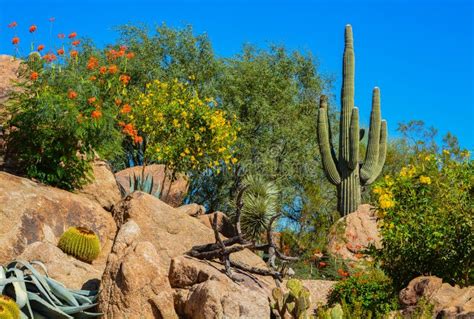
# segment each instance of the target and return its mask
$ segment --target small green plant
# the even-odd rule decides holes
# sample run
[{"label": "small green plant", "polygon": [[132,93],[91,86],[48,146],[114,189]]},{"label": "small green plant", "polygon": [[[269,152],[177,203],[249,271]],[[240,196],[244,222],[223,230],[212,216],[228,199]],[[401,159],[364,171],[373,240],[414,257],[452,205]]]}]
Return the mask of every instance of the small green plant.
[{"label": "small green plant", "polygon": [[400,288],[406,285],[414,277],[425,274],[435,275],[452,284],[471,285],[474,281],[474,234],[473,227],[474,161],[470,160],[467,150],[456,155],[445,149],[441,154],[419,154],[410,165],[403,167],[397,175],[388,175],[374,187],[372,191],[376,197],[374,204],[378,210],[379,219],[378,223],[384,247],[375,254],[386,272]]},{"label": "small green plant", "polygon": [[101,248],[99,238],[94,232],[83,227],[71,227],[65,232],[64,232],[59,241],[58,246],[64,252],[77,258],[78,259],[89,263],[96,259],[100,253]]},{"label": "small green plant", "polygon": [[0,319],[19,319],[20,317],[20,310],[18,306],[15,301],[11,298],[5,295],[0,295]]},{"label": "small green plant", "polygon": [[137,191],[145,192],[158,198],[160,198],[161,194],[161,185],[159,185],[157,191],[153,192],[155,184],[154,177],[150,174],[146,174],[144,177],[143,174],[138,174],[140,175],[133,174],[133,176],[129,176],[129,191],[122,195],[125,196],[134,192]]},{"label": "small green plant", "polygon": [[363,272],[357,272],[336,284],[329,297],[329,304],[338,304],[336,303],[346,304],[349,312],[353,312],[359,308],[360,311],[370,312],[373,314],[382,315],[397,308],[397,304],[395,291],[393,287],[391,279],[384,274],[380,269],[370,269]]},{"label": "small green plant", "polygon": [[[46,267],[41,262],[35,261],[29,263],[22,261],[13,261],[5,267],[0,266],[0,313],[0,318],[14,319],[19,318],[33,319],[40,318],[53,318],[60,319],[100,317],[103,314],[86,311],[96,307],[97,291],[83,290],[72,290],[67,288],[61,283],[49,277]],[[35,267],[39,267],[46,275],[41,274]]]},{"label": "small green plant", "polygon": [[288,292],[284,293],[281,288],[274,288],[272,291],[272,295],[274,302],[271,306],[273,314],[278,318],[284,318],[287,313],[296,319],[301,319],[308,318],[307,311],[310,305],[310,293],[308,289],[304,287],[301,281],[296,279],[289,279],[286,285]]}]

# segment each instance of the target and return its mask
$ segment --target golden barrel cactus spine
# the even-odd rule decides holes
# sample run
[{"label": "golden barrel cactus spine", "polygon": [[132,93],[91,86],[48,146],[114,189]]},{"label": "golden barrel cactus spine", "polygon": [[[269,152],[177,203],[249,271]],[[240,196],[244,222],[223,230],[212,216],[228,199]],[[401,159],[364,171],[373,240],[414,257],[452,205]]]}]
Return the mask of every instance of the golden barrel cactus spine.
[{"label": "golden barrel cactus spine", "polygon": [[20,317],[20,310],[18,306],[15,301],[11,298],[7,296],[3,295],[0,295],[0,319],[19,319]]},{"label": "golden barrel cactus spine", "polygon": [[99,239],[97,235],[92,231],[83,227],[70,227],[61,237],[59,241],[58,246],[64,252],[77,258],[78,259],[89,263],[96,259],[100,253],[101,248]]}]

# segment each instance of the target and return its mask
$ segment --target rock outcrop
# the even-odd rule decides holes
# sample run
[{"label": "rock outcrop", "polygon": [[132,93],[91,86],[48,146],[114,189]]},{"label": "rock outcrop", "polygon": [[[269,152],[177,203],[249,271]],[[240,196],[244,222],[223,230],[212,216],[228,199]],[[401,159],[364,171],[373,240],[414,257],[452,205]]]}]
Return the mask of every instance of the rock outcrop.
[{"label": "rock outcrop", "polygon": [[93,181],[85,186],[77,193],[99,203],[103,208],[110,211],[115,203],[119,202],[121,199],[121,194],[119,186],[112,171],[107,163],[103,161],[97,160],[93,163]]},{"label": "rock outcrop", "polygon": [[405,289],[400,292],[399,298],[401,303],[406,309],[403,313],[410,313],[417,305],[420,300],[423,299],[434,305],[435,317],[448,318],[474,318],[474,286],[462,288],[445,283],[440,278],[433,276],[421,276],[412,280]]},{"label": "rock outcrop", "polygon": [[4,172],[0,172],[0,243],[3,248],[0,252],[0,265],[8,262],[24,252],[27,246],[36,242],[45,242],[56,245],[63,232],[71,226],[82,226],[95,232],[99,237],[102,248],[101,253],[93,265],[105,267],[106,260],[111,249],[116,230],[116,225],[110,213],[106,211],[97,203],[81,196],[62,190],[40,184],[27,179],[12,175]]},{"label": "rock outcrop", "polygon": [[217,215],[217,224],[219,232],[224,235],[224,236],[229,238],[237,235],[235,228],[230,219],[223,213],[219,211],[213,213],[204,215],[198,216],[198,218],[201,222],[202,223],[209,228],[212,229],[212,224],[211,224],[213,221],[215,216]]},{"label": "rock outcrop", "polygon": [[329,234],[329,242],[327,248],[330,254],[346,259],[358,261],[361,258],[360,251],[367,248],[371,245],[373,245],[377,248],[381,248],[381,239],[379,234],[374,209],[369,205],[365,204],[360,206],[356,212],[351,213],[337,221],[332,227]]},{"label": "rock outcrop", "polygon": [[[165,178],[165,165],[152,164],[145,167],[145,176],[148,175],[152,176],[154,183],[152,191],[154,193],[160,190],[161,194],[160,198],[166,203],[174,207],[178,207],[182,204],[183,200],[187,193],[188,187],[188,181],[187,177],[181,174],[177,175],[175,180],[171,183],[170,172],[167,173]],[[142,166],[137,166],[125,169],[116,173],[116,179],[123,189],[125,193],[128,193],[130,188],[129,178],[135,175],[138,176],[142,174]]]},{"label": "rock outcrop", "polygon": [[185,213],[190,216],[195,217],[197,217],[205,214],[206,210],[204,206],[195,203],[184,205],[183,205],[179,207],[175,208],[181,212]]}]

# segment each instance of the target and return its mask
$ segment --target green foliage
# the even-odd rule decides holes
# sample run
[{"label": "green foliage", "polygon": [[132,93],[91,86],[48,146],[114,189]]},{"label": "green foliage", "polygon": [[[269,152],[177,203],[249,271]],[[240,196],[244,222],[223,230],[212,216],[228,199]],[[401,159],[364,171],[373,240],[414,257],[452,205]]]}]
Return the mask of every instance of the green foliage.
[{"label": "green foliage", "polygon": [[330,124],[328,113],[327,98],[323,95],[320,100],[320,108],[318,116],[318,143],[324,170],[329,181],[337,186],[338,210],[343,216],[356,211],[361,202],[361,186],[372,184],[381,172],[386,158],[387,128],[386,121],[381,121],[380,100],[380,93],[377,87],[373,90],[372,106],[368,142],[365,159],[361,166],[359,160],[360,152],[359,143],[363,135],[359,128],[359,113],[358,108],[354,106],[354,57],[352,27],[347,24],[345,32],[345,43],[343,69],[343,80],[341,98],[341,109],[338,153],[337,157],[331,137]]},{"label": "green foliage", "polygon": [[310,305],[310,293],[308,289],[303,286],[302,282],[296,279],[289,279],[286,284],[288,290],[285,294],[281,288],[274,288],[272,291],[272,296],[275,302],[271,304],[272,312],[277,318],[284,318],[287,313],[293,318],[300,319],[308,318],[307,311]]},{"label": "green foliage", "polygon": [[415,276],[425,274],[435,275],[448,282],[463,285],[472,284],[474,279],[473,249],[474,243],[473,215],[474,211],[473,191],[474,187],[474,164],[467,151],[453,154],[448,150],[443,150],[442,154],[438,155],[426,153],[420,153],[409,166],[403,167],[397,175],[388,175],[372,189],[378,200],[374,203],[378,209],[380,218],[379,225],[384,246],[377,255],[387,273],[401,286],[406,285]]},{"label": "green foliage", "polygon": [[99,239],[97,235],[93,232],[85,228],[81,227],[71,227],[64,232],[59,241],[58,246],[62,251],[77,258],[78,259],[89,263],[96,259],[100,253],[101,248]]},{"label": "green foliage", "polygon": [[133,174],[133,176],[129,176],[129,192],[121,195],[125,196],[134,192],[137,191],[145,192],[158,198],[162,195],[161,185],[157,186],[159,187],[154,193],[153,190],[155,187],[155,182],[153,176],[150,174],[146,174],[144,177],[143,174],[138,174],[140,175]]},{"label": "green foliage", "polygon": [[[20,317],[20,310],[14,299],[11,298],[5,295],[0,295],[0,319],[19,319]],[[1,276],[0,279],[1,281]]]},{"label": "green foliage", "polygon": [[380,269],[369,269],[362,272],[358,272],[341,281],[336,284],[329,297],[329,304],[344,303],[352,313],[357,307],[362,311],[370,312],[374,315],[379,315],[387,313],[392,310],[397,309],[396,293],[393,288],[391,279],[384,274]]},{"label": "green foliage", "polygon": [[[0,318],[26,318],[30,319],[41,318],[55,318],[59,319],[76,318],[86,318],[99,317],[103,314],[97,313],[87,311],[96,306],[97,291],[83,290],[72,290],[67,288],[61,283],[49,277],[45,266],[41,262],[35,261],[29,263],[21,261],[13,261],[5,267],[0,266],[0,306],[4,309],[13,309],[13,313],[18,312],[18,308],[20,309],[20,315],[1,317]],[[11,301],[6,301],[5,295],[13,300],[17,308],[11,307]],[[38,266],[46,275],[42,275],[34,266]]]}]

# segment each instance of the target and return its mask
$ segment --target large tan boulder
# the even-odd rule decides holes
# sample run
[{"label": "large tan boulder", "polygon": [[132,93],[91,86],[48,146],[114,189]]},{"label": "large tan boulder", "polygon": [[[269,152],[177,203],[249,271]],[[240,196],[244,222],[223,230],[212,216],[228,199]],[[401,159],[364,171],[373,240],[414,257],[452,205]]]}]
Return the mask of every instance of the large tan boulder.
[{"label": "large tan boulder", "polygon": [[197,217],[205,214],[206,210],[204,206],[195,203],[191,203],[191,204],[184,205],[177,207],[177,211],[178,210],[185,213],[190,216]]},{"label": "large tan boulder", "polygon": [[104,267],[116,233],[116,225],[110,213],[106,211],[97,203],[81,196],[62,190],[39,184],[28,179],[12,175],[4,172],[0,172],[0,244],[2,248],[0,252],[0,265],[8,262],[24,252],[28,245],[40,241],[56,245],[64,231],[71,226],[82,226],[95,232],[100,239],[102,250],[100,255],[92,264]]},{"label": "large tan boulder", "polygon": [[77,192],[79,194],[99,203],[104,208],[110,211],[115,203],[119,202],[121,199],[121,194],[119,186],[109,165],[105,161],[96,160],[93,164],[93,180]]},{"label": "large tan boulder", "polygon": [[311,303],[309,308],[308,313],[314,313],[318,308],[322,306],[327,305],[329,296],[337,281],[323,280],[302,280],[303,285],[310,291],[310,301]]},{"label": "large tan boulder", "polygon": [[365,205],[360,205],[358,210],[338,220],[331,228],[329,235],[327,249],[330,254],[349,260],[354,260],[356,261],[362,258],[360,252],[372,245],[379,249],[381,246],[381,239],[378,231],[376,218],[374,209],[370,205],[364,204]]},{"label": "large tan boulder", "polygon": [[[165,165],[152,164],[145,167],[145,176],[149,175],[153,177],[154,185],[152,190],[153,194],[161,189],[161,200],[174,207],[177,207],[181,205],[184,198],[186,196],[189,184],[186,176],[182,174],[177,174],[176,178],[172,183],[170,173],[168,171],[165,178]],[[138,176],[142,174],[143,166],[136,166],[117,172],[116,175],[116,179],[126,193],[128,193],[130,189],[130,183],[129,178],[135,175]]]},{"label": "large tan boulder", "polygon": [[240,272],[235,272],[234,275],[241,281],[237,284],[223,273],[219,264],[210,262],[205,262],[185,256],[173,258],[170,269],[169,278],[171,286],[176,289],[175,298],[175,305],[177,313],[183,318],[201,319],[220,318],[270,318],[270,306],[268,296],[268,287],[266,283]]},{"label": "large tan boulder", "polygon": [[161,267],[164,263],[161,259],[152,243],[145,241],[140,241],[140,227],[130,218],[120,229],[110,255],[102,281],[99,302],[99,310],[104,314],[102,318],[127,319],[156,318],[178,318],[174,310],[173,295],[167,276],[167,268]]},{"label": "large tan boulder", "polygon": [[230,219],[223,213],[219,211],[213,213],[204,215],[198,216],[198,218],[201,222],[202,223],[209,228],[212,229],[212,224],[214,220],[214,216],[217,216],[217,226],[220,233],[229,238],[235,236],[236,236],[236,231],[234,226]]},{"label": "large tan boulder", "polygon": [[416,307],[419,301],[423,299],[434,305],[434,309],[435,315],[444,318],[474,318],[474,286],[462,288],[445,283],[440,278],[433,276],[420,276],[410,281],[407,287],[400,292],[399,297],[401,304],[407,309],[406,312],[410,312]]},{"label": "large tan boulder", "polygon": [[[46,267],[49,276],[54,279],[61,282],[67,287],[71,289],[83,289],[98,290],[100,282],[105,266],[104,264],[88,264],[64,253],[56,246],[50,243],[40,242],[36,242],[27,246],[21,255],[17,257],[17,259],[31,262],[32,261],[41,261]],[[39,267],[38,271],[42,271]]]}]

